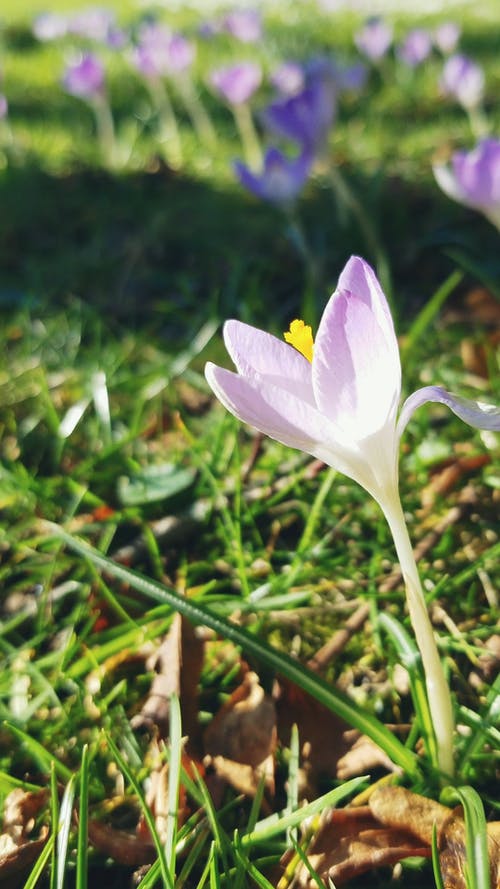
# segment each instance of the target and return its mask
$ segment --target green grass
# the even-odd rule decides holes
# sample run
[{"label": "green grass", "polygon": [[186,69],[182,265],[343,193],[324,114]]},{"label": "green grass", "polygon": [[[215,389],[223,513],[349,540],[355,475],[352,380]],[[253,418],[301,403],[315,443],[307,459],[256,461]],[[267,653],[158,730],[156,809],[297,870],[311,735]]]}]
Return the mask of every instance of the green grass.
[{"label": "green grass", "polygon": [[[266,440],[255,450],[255,436],[212,402],[202,370],[207,359],[227,364],[218,325],[234,316],[280,334],[305,306],[318,318],[347,258],[354,252],[376,261],[356,219],[338,205],[324,170],[317,170],[297,208],[317,270],[312,279],[281,212],[244,194],[234,180],[230,161],[241,154],[229,114],[206,89],[207,72],[217,61],[238,57],[228,38],[200,45],[196,68],[200,94],[218,130],[219,146],[213,156],[198,142],[175,95],[185,158],[181,169],[171,169],[160,154],[148,95],[123,58],[110,56],[110,94],[120,138],[137,138],[128,162],[111,171],[102,165],[89,108],[60,90],[63,47],[36,44],[28,25],[41,4],[4,2],[3,88],[9,98],[11,135],[0,145],[0,316],[0,666],[0,809],[11,788],[53,787],[33,831],[49,825],[49,840],[36,864],[25,870],[26,885],[61,886],[129,886],[134,864],[119,864],[87,842],[91,823],[133,831],[140,818],[150,826],[153,867],[136,878],[140,887],[275,886],[277,863],[286,849],[297,851],[303,817],[345,800],[375,780],[379,773],[342,783],[332,771],[320,779],[304,811],[296,807],[302,739],[281,740],[276,753],[276,797],[269,799],[262,783],[253,802],[229,789],[214,803],[210,775],[189,771],[178,753],[182,727],[176,707],[170,728],[174,751],[159,750],[171,770],[166,840],[161,836],[146,799],[153,766],[150,737],[133,729],[131,721],[147,697],[154,676],[145,654],[161,645],[176,609],[211,631],[198,683],[199,735],[240,681],[242,656],[269,692],[280,674],[378,741],[402,767],[401,781],[416,792],[438,797],[440,782],[418,741],[432,733],[401,582],[383,587],[396,561],[389,532],[376,505],[354,483],[325,469],[312,473],[310,458]],[[436,83],[441,63],[434,57],[424,71],[403,77],[392,58],[359,97],[343,96],[329,146],[345,180],[373,225],[392,284],[391,297],[402,348],[406,393],[431,381],[484,401],[499,401],[493,294],[489,317],[467,308],[470,291],[484,286],[499,297],[498,235],[485,220],[442,196],[432,178],[431,159],[444,147],[473,144],[467,120],[457,107],[439,101]],[[418,411],[403,441],[400,488],[413,542],[418,543],[455,506],[456,514],[418,562],[430,608],[440,606],[447,618],[436,627],[460,722],[469,727],[456,738],[458,795],[466,807],[469,885],[485,886],[484,844],[475,850],[472,829],[497,816],[492,792],[498,731],[495,720],[498,689],[481,678],[481,658],[498,621],[498,453],[493,436],[473,431],[435,405]],[[290,22],[274,7],[266,13],[267,37],[261,46],[247,48],[270,72],[279,60],[333,50],[353,61],[352,32],[359,20],[345,13],[336,20],[299,3]],[[491,1],[479,14],[464,4],[462,46],[486,66],[486,110],[492,132],[498,132],[498,35],[491,25],[497,5]],[[370,622],[350,639],[321,677],[304,666],[362,601],[370,604]],[[420,493],[444,461],[463,455],[483,458],[425,510]],[[481,378],[463,366],[464,340],[485,350],[487,374]],[[403,889],[432,880],[430,862],[416,871],[404,866]],[[396,665],[406,660],[414,698],[393,684]],[[179,9],[174,23],[194,35],[199,15]],[[173,817],[178,788],[189,797],[184,822]],[[407,741],[388,733],[385,724],[413,724]],[[136,5],[115,4],[124,23],[138,18]],[[400,17],[395,28],[400,36],[414,19]],[[459,501],[465,483],[471,488],[468,507]],[[387,885],[383,872],[370,885]]]}]

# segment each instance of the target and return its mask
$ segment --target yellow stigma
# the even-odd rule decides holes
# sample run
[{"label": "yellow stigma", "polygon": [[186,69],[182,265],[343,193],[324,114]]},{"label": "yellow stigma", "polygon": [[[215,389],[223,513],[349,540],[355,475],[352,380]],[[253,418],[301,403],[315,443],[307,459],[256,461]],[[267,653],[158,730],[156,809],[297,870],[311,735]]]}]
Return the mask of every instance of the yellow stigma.
[{"label": "yellow stigma", "polygon": [[291,322],[289,330],[284,333],[285,341],[290,344],[300,352],[308,361],[312,362],[314,345],[311,326],[305,324],[301,319],[296,319]]}]

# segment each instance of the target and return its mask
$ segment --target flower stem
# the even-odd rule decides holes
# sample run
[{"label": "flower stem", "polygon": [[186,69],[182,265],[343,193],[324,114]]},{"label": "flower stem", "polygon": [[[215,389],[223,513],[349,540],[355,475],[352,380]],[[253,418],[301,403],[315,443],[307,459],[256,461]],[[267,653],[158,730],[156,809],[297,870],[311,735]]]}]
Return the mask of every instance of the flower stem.
[{"label": "flower stem", "polygon": [[402,573],[405,582],[408,610],[423,664],[429,708],[433,724],[437,748],[437,764],[440,770],[449,777],[454,773],[453,751],[454,721],[450,691],[444,674],[426,604],[399,496],[395,495],[389,502],[384,503],[383,510],[392,534]]},{"label": "flower stem", "polygon": [[116,165],[117,157],[114,124],[112,113],[107,97],[103,95],[99,97],[92,103],[94,109],[98,139],[103,157],[108,166],[112,168]]},{"label": "flower stem", "polygon": [[188,73],[184,72],[178,77],[178,88],[194,127],[201,142],[206,146],[213,150],[216,148],[217,139],[215,130],[211,120],[196,90],[193,82]]},{"label": "flower stem", "polygon": [[155,78],[148,81],[149,88],[158,116],[160,127],[159,133],[161,142],[165,143],[166,149],[165,153],[167,162],[177,169],[182,165],[183,158],[182,147],[178,125],[174,110],[167,90],[163,82],[159,78]]},{"label": "flower stem", "polygon": [[262,165],[262,152],[260,142],[253,121],[251,110],[247,103],[235,105],[231,105],[236,126],[242,143],[246,163],[252,168],[257,168]]}]

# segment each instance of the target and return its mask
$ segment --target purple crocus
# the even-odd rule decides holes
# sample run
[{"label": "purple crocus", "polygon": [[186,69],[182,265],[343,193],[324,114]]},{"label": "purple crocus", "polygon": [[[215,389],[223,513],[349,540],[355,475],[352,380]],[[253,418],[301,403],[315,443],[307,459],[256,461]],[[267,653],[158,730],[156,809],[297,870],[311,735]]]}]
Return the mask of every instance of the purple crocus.
[{"label": "purple crocus", "polygon": [[441,90],[445,95],[454,97],[465,109],[469,111],[478,107],[481,103],[483,97],[485,80],[483,69],[475,62],[463,54],[456,54],[449,57],[444,65],[440,82]]},{"label": "purple crocus", "polygon": [[110,9],[102,7],[90,7],[74,14],[68,20],[68,32],[74,35],[85,39],[103,43],[107,42],[110,31],[116,27],[114,12]]},{"label": "purple crocus", "polygon": [[235,161],[234,168],[237,176],[242,185],[253,194],[261,199],[282,206],[290,205],[299,195],[308,177],[312,162],[312,155],[304,150],[297,158],[290,158],[274,147],[269,147],[265,153],[262,172],[258,174],[253,173],[246,165],[239,161]]},{"label": "purple crocus", "polygon": [[87,53],[82,56],[80,60],[67,66],[63,76],[63,85],[66,91],[72,95],[91,101],[99,98],[103,96],[105,85],[105,73],[103,65],[97,56]]},{"label": "purple crocus", "polygon": [[409,32],[402,44],[398,47],[397,54],[399,59],[409,67],[413,68],[418,66],[427,59],[431,52],[432,48],[431,36],[427,30],[420,28],[415,28]]},{"label": "purple crocus", "polygon": [[354,39],[357,49],[372,62],[378,62],[385,56],[391,45],[393,37],[393,30],[391,25],[381,18],[377,17],[373,17],[368,20],[360,31],[355,34]]},{"label": "purple crocus", "polygon": [[2,94],[0,94],[0,120],[2,120],[7,117],[8,111],[8,102],[6,97]]},{"label": "purple crocus", "polygon": [[461,35],[461,29],[459,24],[452,21],[444,22],[435,28],[433,35],[434,44],[440,51],[443,55],[447,55],[451,53],[455,50]]},{"label": "purple crocus", "polygon": [[236,106],[247,103],[262,82],[262,70],[258,64],[251,62],[241,62],[241,63],[216,69],[212,71],[209,78],[211,84],[221,97],[231,105]]},{"label": "purple crocus", "polygon": [[271,75],[270,80],[274,87],[284,96],[293,96],[300,92],[305,86],[305,75],[302,67],[298,62],[289,61],[281,64]]},{"label": "purple crocus", "polygon": [[310,328],[301,321],[293,321],[285,341],[234,319],[224,324],[224,341],[237,373],[208,363],[205,371],[208,382],[218,399],[234,416],[277,441],[310,454],[362,485],[377,500],[390,526],[406,587],[408,608],[424,666],[427,694],[434,731],[438,764],[444,773],[453,774],[453,714],[449,691],[439,657],[405,521],[398,489],[398,455],[400,438],[416,408],[429,401],[443,403],[468,424],[485,429],[500,430],[500,410],[455,396],[439,386],[427,386],[409,395],[397,417],[401,391],[401,370],[398,345],[388,304],[372,268],[359,257],[351,257],[321,318],[315,343]]},{"label": "purple crocus", "polygon": [[275,134],[295,141],[304,148],[315,153],[321,153],[326,144],[329,131],[333,122],[336,108],[335,95],[335,89],[332,81],[322,76],[310,77],[310,83],[302,91],[291,97],[286,97],[273,102],[262,112],[262,120],[265,126]]},{"label": "purple crocus", "polygon": [[222,28],[234,37],[244,43],[256,43],[262,38],[262,21],[260,12],[256,9],[234,9],[226,14],[222,21]]},{"label": "purple crocus", "polygon": [[56,13],[45,12],[37,16],[33,23],[33,33],[37,40],[41,42],[49,42],[65,36],[68,29],[68,24],[67,17]]},{"label": "purple crocus", "polygon": [[193,63],[196,53],[196,48],[194,44],[178,33],[174,33],[164,25],[153,23],[142,26],[138,36],[138,42],[133,59],[138,69],[147,77],[155,77],[180,73],[188,69]]},{"label": "purple crocus", "polygon": [[500,230],[500,140],[492,138],[483,139],[472,151],[456,151],[451,158],[451,166],[439,164],[434,166],[434,175],[440,187],[449,197],[458,202],[479,211],[485,216]]}]

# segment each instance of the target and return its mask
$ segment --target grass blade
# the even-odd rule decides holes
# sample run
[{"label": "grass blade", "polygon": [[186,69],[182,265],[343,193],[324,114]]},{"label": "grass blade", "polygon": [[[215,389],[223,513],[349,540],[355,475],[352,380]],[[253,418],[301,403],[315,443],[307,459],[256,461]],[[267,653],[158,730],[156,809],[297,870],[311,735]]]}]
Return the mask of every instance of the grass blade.
[{"label": "grass blade", "polygon": [[76,869],[76,889],[87,889],[88,861],[88,807],[89,785],[89,752],[88,745],[83,745],[80,772],[79,801],[79,816],[77,846]]},{"label": "grass blade", "polygon": [[446,803],[459,803],[463,806],[465,823],[465,836],[467,860],[465,866],[465,876],[467,889],[491,889],[486,820],[483,805],[479,795],[475,789],[469,786],[464,786],[449,790],[446,795]]},{"label": "grass blade", "polygon": [[243,629],[220,617],[210,609],[180,595],[173,590],[155,581],[150,580],[139,573],[116,563],[79,539],[72,536],[56,525],[50,524],[51,530],[73,550],[117,579],[125,582],[151,600],[169,605],[193,623],[211,628],[221,637],[229,639],[267,667],[285,676],[349,724],[370,737],[372,741],[383,749],[389,757],[409,775],[415,777],[420,773],[416,756],[410,751],[380,722],[370,714],[363,711],[341,693],[285,653],[277,651]]}]

